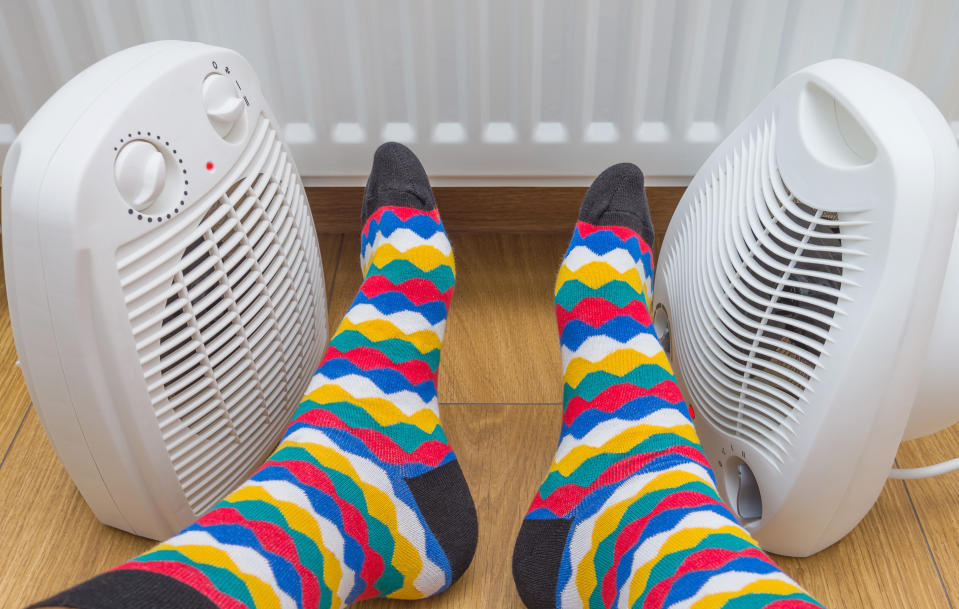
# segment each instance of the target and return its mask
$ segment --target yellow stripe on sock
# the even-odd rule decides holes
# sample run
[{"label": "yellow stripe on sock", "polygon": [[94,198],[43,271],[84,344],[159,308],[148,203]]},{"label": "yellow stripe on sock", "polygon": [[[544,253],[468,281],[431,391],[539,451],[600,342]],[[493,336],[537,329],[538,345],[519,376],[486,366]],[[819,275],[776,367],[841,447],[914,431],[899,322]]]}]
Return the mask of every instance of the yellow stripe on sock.
[{"label": "yellow stripe on sock", "polygon": [[594,372],[604,372],[621,377],[643,365],[653,365],[661,367],[672,375],[672,371],[665,353],[661,351],[651,356],[644,354],[638,350],[628,349],[623,349],[610,354],[595,363],[583,358],[578,357],[570,360],[564,373],[564,382],[575,390],[585,377]]},{"label": "yellow stripe on sock", "polygon": [[[423,561],[419,550],[406,538],[399,533],[397,508],[390,496],[377,487],[366,483],[350,462],[339,450],[311,443],[304,443],[285,441],[283,446],[296,446],[306,450],[325,467],[331,468],[351,478],[360,488],[363,493],[368,512],[374,518],[387,526],[393,534],[395,545],[391,563],[404,577],[403,587],[395,593],[423,595],[411,585],[423,568]],[[414,526],[420,526],[418,522]]]},{"label": "yellow stripe on sock", "polygon": [[161,543],[153,550],[170,550],[178,552],[197,563],[210,565],[227,569],[243,581],[258,609],[281,609],[281,601],[274,589],[266,582],[255,576],[240,569],[227,552],[211,546],[203,545],[172,545],[165,543]]},{"label": "yellow stripe on sock", "polygon": [[324,565],[322,576],[325,583],[335,597],[343,575],[342,564],[343,557],[335,555],[333,551],[326,545],[322,535],[322,530],[309,512],[293,502],[279,500],[257,485],[255,480],[242,486],[228,496],[225,500],[229,502],[250,501],[259,501],[277,508],[283,515],[289,527],[307,536],[315,542],[323,557]]},{"label": "yellow stripe on sock", "polygon": [[342,402],[353,404],[362,409],[380,425],[385,427],[398,423],[402,423],[412,425],[428,433],[432,433],[440,423],[438,415],[431,408],[423,408],[410,415],[406,415],[394,402],[380,397],[355,397],[340,385],[332,383],[327,383],[314,389],[304,397],[304,401],[308,400],[320,405]]},{"label": "yellow stripe on sock", "polygon": [[636,602],[646,589],[651,572],[662,560],[666,556],[675,552],[687,550],[700,544],[706,538],[713,535],[729,535],[737,537],[755,545],[756,543],[746,531],[736,524],[732,524],[718,528],[691,527],[677,530],[660,549],[656,556],[648,559],[646,563],[636,571],[630,590],[629,597],[630,605]]},{"label": "yellow stripe on sock", "polygon": [[[702,481],[700,477],[683,470],[668,470],[652,478],[631,496],[609,507],[597,516],[592,532],[591,541],[591,548],[579,562],[580,569],[576,577],[577,588],[582,594],[586,594],[585,603],[589,594],[597,584],[594,556],[602,541],[614,533],[620,525],[626,510],[635,503],[638,498],[667,489],[674,489],[693,481]],[[675,549],[671,538],[664,548],[670,546]],[[685,532],[687,529],[677,533],[677,539],[684,539],[679,533]],[[646,581],[647,573],[642,581]],[[636,578],[641,577],[638,572]]]},{"label": "yellow stripe on sock", "polygon": [[374,265],[381,268],[396,260],[408,261],[422,271],[428,272],[440,266],[453,266],[453,259],[452,254],[445,254],[435,247],[427,244],[416,246],[402,253],[388,241],[379,245],[367,263],[367,268],[363,271],[368,271],[370,266]]},{"label": "yellow stripe on sock", "polygon": [[627,428],[601,445],[596,447],[581,445],[573,449],[558,462],[554,462],[549,472],[558,472],[565,477],[569,476],[584,462],[592,457],[602,454],[620,454],[625,453],[653,435],[667,433],[673,434],[692,442],[698,441],[693,425],[684,425],[668,427],[655,425],[635,425]]},{"label": "yellow stripe on sock", "polygon": [[355,330],[372,342],[377,342],[390,339],[401,339],[412,344],[422,355],[441,347],[440,337],[432,330],[421,330],[405,335],[396,325],[385,319],[376,319],[362,322],[355,324],[345,318],[337,330],[337,334],[349,330]]},{"label": "yellow stripe on sock", "polygon": [[574,272],[564,265],[560,269],[556,285],[560,286],[567,281],[577,280],[594,290],[613,281],[623,281],[629,285],[638,292],[646,292],[646,286],[637,268],[633,268],[621,273],[607,263],[600,261],[596,261],[585,264]]},{"label": "yellow stripe on sock", "polygon": [[692,604],[691,609],[720,609],[728,606],[727,603],[734,598],[741,598],[751,594],[769,594],[785,596],[805,592],[797,586],[785,581],[773,579],[758,579],[738,591],[725,592],[708,595]]}]

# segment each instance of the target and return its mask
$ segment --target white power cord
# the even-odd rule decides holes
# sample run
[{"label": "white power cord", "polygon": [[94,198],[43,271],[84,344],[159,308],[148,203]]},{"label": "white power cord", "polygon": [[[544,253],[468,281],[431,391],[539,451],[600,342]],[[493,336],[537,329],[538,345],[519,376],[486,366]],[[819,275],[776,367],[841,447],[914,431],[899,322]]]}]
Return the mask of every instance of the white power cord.
[{"label": "white power cord", "polygon": [[889,478],[896,479],[920,479],[934,476],[953,471],[959,470],[959,458],[955,458],[950,460],[927,466],[915,468],[894,468],[890,471]]}]

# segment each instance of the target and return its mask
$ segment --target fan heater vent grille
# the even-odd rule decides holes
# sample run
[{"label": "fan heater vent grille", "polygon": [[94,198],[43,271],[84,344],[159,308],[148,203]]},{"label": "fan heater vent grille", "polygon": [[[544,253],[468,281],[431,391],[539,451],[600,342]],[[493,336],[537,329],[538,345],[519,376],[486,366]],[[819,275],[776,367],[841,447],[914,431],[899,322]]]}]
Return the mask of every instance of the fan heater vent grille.
[{"label": "fan heater vent grille", "polygon": [[751,131],[733,151],[719,163],[693,201],[662,268],[670,295],[672,355],[678,361],[687,395],[696,412],[729,435],[742,439],[780,465],[795,435],[823,358],[828,356],[832,332],[842,322],[844,303],[851,301],[845,289],[860,268],[852,262],[865,254],[853,246],[864,237],[856,231],[866,224],[858,215],[826,211],[795,198],[782,180],[775,157],[775,122],[770,118]]},{"label": "fan heater vent grille", "polygon": [[119,264],[121,283],[140,363],[164,443],[191,508],[201,514],[236,486],[273,449],[302,394],[320,354],[325,297],[316,236],[301,182],[287,152],[267,119],[261,116],[248,149],[240,157],[238,178],[209,205],[192,207],[142,240],[121,248]]}]

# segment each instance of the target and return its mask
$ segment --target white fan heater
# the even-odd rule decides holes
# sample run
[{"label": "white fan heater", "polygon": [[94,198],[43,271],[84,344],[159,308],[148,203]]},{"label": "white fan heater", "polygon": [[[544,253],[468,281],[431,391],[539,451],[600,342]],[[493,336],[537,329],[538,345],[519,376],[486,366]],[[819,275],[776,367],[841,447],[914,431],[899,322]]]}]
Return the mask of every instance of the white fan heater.
[{"label": "white fan heater", "polygon": [[250,65],[234,51],[196,43],[169,41],[142,45],[114,54],[83,71],[48,100],[24,128],[8,152],[3,172],[3,251],[13,334],[29,393],[54,448],[88,504],[102,522],[150,538],[164,538],[192,521],[246,478],[277,443],[307,385],[327,339],[325,286],[315,229],[301,181]]},{"label": "white fan heater", "polygon": [[[856,526],[876,500],[891,469],[900,441],[938,431],[959,419],[959,290],[959,250],[952,248],[959,197],[959,153],[954,135],[935,106],[915,86],[877,68],[846,60],[831,60],[808,67],[784,80],[714,152],[692,180],[667,229],[655,278],[654,323],[673,365],[725,500],[767,551],[804,557],[833,544]],[[957,468],[955,461],[916,470],[893,470],[894,477],[917,477]]]}]

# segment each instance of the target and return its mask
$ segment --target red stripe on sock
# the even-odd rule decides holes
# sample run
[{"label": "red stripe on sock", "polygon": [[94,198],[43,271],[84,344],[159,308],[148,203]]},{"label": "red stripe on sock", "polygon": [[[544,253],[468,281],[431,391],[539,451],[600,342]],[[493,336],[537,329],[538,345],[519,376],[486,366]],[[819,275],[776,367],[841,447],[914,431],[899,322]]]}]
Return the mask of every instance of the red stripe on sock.
[{"label": "red stripe on sock", "polygon": [[303,607],[312,607],[318,605],[320,597],[320,587],[316,575],[301,563],[294,541],[288,531],[272,522],[259,520],[248,520],[237,509],[225,506],[213,510],[204,515],[197,523],[205,527],[221,524],[241,526],[251,531],[266,550],[283,558],[292,564],[300,578]]},{"label": "red stripe on sock", "polygon": [[[706,548],[688,556],[673,575],[657,583],[649,592],[644,600],[644,607],[651,609],[662,609],[669,593],[677,580],[689,573],[699,571],[706,571],[719,569],[730,562],[742,557],[749,557],[756,558],[768,563],[773,564],[769,557],[757,548],[748,548],[741,551],[734,551],[716,548]],[[614,585],[613,595],[615,596],[615,576],[613,585]]]},{"label": "red stripe on sock", "polygon": [[413,385],[418,385],[429,380],[435,380],[435,375],[426,362],[422,360],[411,360],[395,364],[383,351],[369,347],[358,347],[345,352],[340,351],[331,345],[327,350],[323,362],[338,358],[346,359],[364,371],[379,369],[390,369],[398,371]]},{"label": "red stripe on sock", "polygon": [[171,561],[151,561],[149,562],[129,562],[116,567],[115,570],[137,570],[154,572],[169,576],[193,588],[205,596],[220,609],[250,609],[233,597],[220,592],[200,570],[190,565],[183,563]]},{"label": "red stripe on sock", "polygon": [[640,250],[643,254],[651,252],[651,248],[638,233],[626,227],[613,225],[605,226],[594,225],[581,220],[576,222],[575,230],[585,237],[599,231],[607,230],[614,233],[617,237],[624,241],[635,237],[640,243]]},{"label": "red stripe on sock", "polygon": [[416,306],[439,300],[444,302],[448,310],[453,292],[452,287],[445,292],[440,292],[434,283],[424,278],[417,278],[409,279],[398,284],[394,284],[383,275],[378,274],[368,277],[361,286],[360,290],[368,299],[389,292],[397,292],[403,294]]},{"label": "red stripe on sock", "polygon": [[397,216],[401,221],[405,222],[414,216],[427,216],[433,219],[439,223],[440,221],[439,214],[437,209],[426,211],[404,206],[384,206],[377,209],[368,219],[361,232],[363,236],[367,235],[369,226],[372,221],[379,221],[382,216],[386,213],[391,212]]},{"label": "red stripe on sock", "polygon": [[614,466],[606,470],[592,483],[585,487],[572,484],[563,485],[555,489],[548,497],[544,498],[538,493],[530,506],[529,513],[543,507],[558,517],[564,517],[588,495],[597,489],[611,484],[615,484],[638,472],[646,465],[658,458],[669,455],[680,455],[692,460],[707,468],[709,467],[708,461],[701,451],[693,447],[683,445],[672,448],[666,451],[660,451],[635,455],[625,458]]},{"label": "red stripe on sock", "polygon": [[639,398],[651,396],[661,399],[671,404],[676,404],[682,401],[682,396],[674,380],[666,380],[648,389],[629,383],[623,383],[611,386],[605,389],[593,399],[588,401],[578,396],[571,398],[563,414],[564,423],[569,426],[584,412],[590,410],[596,410],[607,413],[616,411],[625,404]]},{"label": "red stripe on sock", "polygon": [[317,489],[333,499],[339,508],[345,533],[359,544],[364,553],[363,565],[359,577],[370,587],[374,587],[375,583],[383,573],[385,568],[383,558],[369,546],[369,535],[366,521],[362,513],[352,504],[340,498],[332,482],[326,472],[312,464],[304,461],[284,461],[275,463],[276,466],[284,467],[302,483]]},{"label": "red stripe on sock", "polygon": [[766,609],[797,609],[820,608],[822,606],[802,599],[783,599],[772,602],[766,605]]},{"label": "red stripe on sock", "polygon": [[318,427],[325,427],[339,429],[348,431],[362,442],[379,460],[391,464],[400,465],[410,463],[419,463],[431,466],[439,465],[451,449],[447,444],[436,440],[430,440],[423,443],[410,453],[405,450],[390,437],[377,430],[353,427],[349,426],[334,413],[321,407],[317,407],[305,412],[296,419],[295,423],[302,423]]},{"label": "red stripe on sock", "polygon": [[633,300],[624,307],[619,307],[605,298],[599,297],[588,297],[581,299],[569,312],[562,308],[559,304],[555,305],[556,316],[560,334],[570,321],[575,320],[581,321],[596,329],[607,322],[620,316],[631,317],[644,326],[649,326],[651,322],[650,314],[644,302],[637,300]]}]

